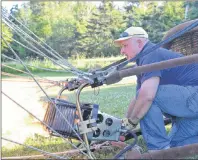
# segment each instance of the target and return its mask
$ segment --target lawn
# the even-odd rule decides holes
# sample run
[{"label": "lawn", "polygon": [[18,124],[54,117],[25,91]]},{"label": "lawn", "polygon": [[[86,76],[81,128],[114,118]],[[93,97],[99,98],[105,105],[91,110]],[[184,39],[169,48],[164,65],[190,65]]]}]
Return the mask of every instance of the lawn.
[{"label": "lawn", "polygon": [[[119,83],[112,85],[108,85],[110,86],[105,85],[95,89],[89,88],[85,88],[82,92],[80,98],[81,102],[87,102],[92,103],[99,104],[100,108],[100,111],[107,113],[120,118],[123,118],[130,100],[131,98],[135,96],[135,86],[134,81],[130,78]],[[50,152],[60,152],[68,150],[73,149],[71,145],[65,142],[62,138],[56,137],[47,137],[37,134],[32,137],[28,137],[24,144],[30,145],[44,150]],[[39,154],[41,154],[37,151],[35,151],[19,145],[15,145],[14,147],[5,147],[7,146],[2,147],[2,157],[21,156]],[[118,148],[110,148],[108,149],[102,150],[96,153],[96,158],[111,158],[119,151]],[[38,73],[36,74],[45,77],[57,77],[68,78],[73,76],[72,74],[56,73],[48,72],[43,73]],[[75,96],[74,92],[69,92],[67,91],[62,94],[67,97],[70,101],[75,102]],[[142,136],[139,136],[138,144],[146,151],[146,147]],[[48,93],[50,97],[56,97],[58,92],[52,89],[46,93]],[[42,95],[40,98],[41,102],[47,98]],[[189,159],[194,159],[198,158],[197,156],[193,156]],[[131,139],[126,143],[131,143],[132,141]],[[78,154],[78,156],[72,158],[80,158]],[[77,142],[75,141],[72,143],[77,144]],[[169,131],[169,128],[166,129]],[[82,155],[81,156],[82,159]]]},{"label": "lawn", "polygon": [[[125,85],[121,84],[114,84],[116,85],[104,86],[100,87],[100,90],[97,89],[87,88],[81,92],[81,102],[86,102],[99,104],[100,105],[100,109],[101,111],[112,115],[120,118],[124,117],[125,112],[129,103],[130,98],[135,95],[135,85],[129,84]],[[31,145],[49,152],[59,152],[67,150],[72,147],[61,138],[55,137],[45,137],[41,135],[36,134],[34,137],[30,137],[26,139],[25,144]],[[35,151],[32,150],[22,146],[17,145],[11,148],[6,147],[2,147],[2,156],[4,157],[28,155],[39,154],[39,152]],[[108,149],[111,150],[112,155],[105,151],[97,153],[97,157],[104,158],[111,158],[117,151],[118,153],[118,149]],[[63,95],[67,96],[69,100],[74,101],[75,101],[75,97],[74,92],[64,92]],[[57,92],[48,92],[50,97],[55,97]],[[140,143],[144,144],[141,138]],[[41,97],[41,100],[45,99],[45,97]],[[95,95],[99,90],[99,94]]]},{"label": "lawn", "polygon": [[[119,57],[109,57],[101,58],[79,59],[67,59],[68,62],[77,68],[81,70],[87,71],[91,68],[99,67],[104,67],[123,58],[122,56],[117,56]],[[29,59],[24,60],[24,63],[27,65],[31,65],[26,67],[33,73],[42,73],[39,75],[45,76],[44,72],[47,72],[42,69],[43,68],[54,70],[62,70],[63,72],[63,68],[58,65],[50,60],[46,58],[44,60],[34,59]],[[4,72],[16,74],[20,74],[20,71],[14,70],[15,69],[26,71],[24,67],[19,62],[7,61],[6,62],[2,62],[2,71]],[[46,71],[53,75],[59,75],[59,73],[53,73],[55,72]],[[62,74],[61,72],[61,75],[64,75],[64,73]],[[67,68],[66,65],[65,67]],[[36,67],[33,67],[34,66]]]}]

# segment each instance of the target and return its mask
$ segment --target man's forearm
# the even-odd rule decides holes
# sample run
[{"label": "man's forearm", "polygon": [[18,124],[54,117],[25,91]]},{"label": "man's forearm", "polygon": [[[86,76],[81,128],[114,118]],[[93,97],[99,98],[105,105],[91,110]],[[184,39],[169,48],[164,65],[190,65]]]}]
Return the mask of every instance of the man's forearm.
[{"label": "man's forearm", "polygon": [[160,78],[161,77],[151,77],[143,82],[140,89],[139,90],[137,98],[130,117],[131,122],[135,124],[139,122],[139,120],[143,118],[146,113],[147,113],[151,106],[157,92],[158,86],[159,86]]},{"label": "man's forearm", "polygon": [[152,103],[152,100],[151,100],[144,98],[138,97],[136,101],[135,100],[135,104],[133,108],[132,113],[131,113],[129,118],[130,118],[132,122],[136,124],[138,123],[140,119],[142,119],[149,109]]},{"label": "man's forearm", "polygon": [[133,98],[130,103],[128,109],[128,111],[126,113],[126,118],[129,118],[131,115],[135,105],[136,98]]}]

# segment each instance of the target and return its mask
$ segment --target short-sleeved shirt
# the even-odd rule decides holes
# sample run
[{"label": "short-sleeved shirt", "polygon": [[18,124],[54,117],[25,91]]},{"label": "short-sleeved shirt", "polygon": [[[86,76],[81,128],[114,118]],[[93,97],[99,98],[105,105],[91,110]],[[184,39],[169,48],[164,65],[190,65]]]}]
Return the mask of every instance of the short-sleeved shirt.
[{"label": "short-sleeved shirt", "polygon": [[[193,64],[189,64],[172,68],[165,69],[141,74],[137,76],[137,85],[136,90],[137,92],[140,88],[142,83],[146,80],[152,77],[160,77],[160,84],[158,85],[165,85],[172,84],[186,86],[198,86],[198,63],[191,63]],[[153,63],[167,60],[177,58],[185,56],[183,55],[163,48],[159,48],[137,59],[136,62],[137,65],[140,66]],[[151,47],[152,47],[156,44],[154,44],[149,41],[150,42],[147,42],[142,51],[144,51]]]}]

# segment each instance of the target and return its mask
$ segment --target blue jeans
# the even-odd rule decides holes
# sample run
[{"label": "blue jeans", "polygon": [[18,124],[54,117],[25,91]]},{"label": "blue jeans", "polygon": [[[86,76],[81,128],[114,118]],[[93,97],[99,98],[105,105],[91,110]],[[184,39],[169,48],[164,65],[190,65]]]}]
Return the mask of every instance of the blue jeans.
[{"label": "blue jeans", "polygon": [[[174,85],[160,85],[156,94],[156,96],[149,110],[140,122],[140,125],[143,137],[147,145],[148,150],[158,150],[167,148],[172,147],[181,146],[194,143],[198,143],[198,86],[194,87],[188,86],[186,87]],[[163,119],[163,115],[168,115],[173,118],[174,118],[174,122],[171,130],[169,134],[167,135]]]}]

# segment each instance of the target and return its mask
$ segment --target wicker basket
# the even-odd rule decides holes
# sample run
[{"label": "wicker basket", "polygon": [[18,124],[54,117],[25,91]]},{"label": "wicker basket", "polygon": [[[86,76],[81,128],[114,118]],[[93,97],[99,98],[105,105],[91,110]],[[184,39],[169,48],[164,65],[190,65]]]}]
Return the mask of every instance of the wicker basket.
[{"label": "wicker basket", "polygon": [[[173,50],[173,51],[181,53],[185,55],[190,55],[198,53],[198,27],[195,27],[195,28],[179,37],[161,47],[163,47],[167,49]],[[177,32],[185,28],[185,27],[198,20],[198,19],[196,19],[194,20],[188,21],[184,23],[180,24],[169,30],[166,34],[163,39],[164,40]]]}]

